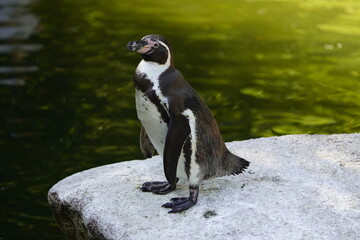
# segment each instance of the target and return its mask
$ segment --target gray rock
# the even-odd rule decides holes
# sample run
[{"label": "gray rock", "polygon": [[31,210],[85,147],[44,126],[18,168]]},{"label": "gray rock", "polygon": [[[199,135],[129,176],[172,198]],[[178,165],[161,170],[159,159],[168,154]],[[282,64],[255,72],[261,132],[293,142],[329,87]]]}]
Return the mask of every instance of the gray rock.
[{"label": "gray rock", "polygon": [[48,198],[59,226],[68,239],[112,239],[116,240],[167,239],[330,239],[357,239],[360,235],[360,134],[340,134],[336,135],[294,135],[256,139],[226,144],[231,151],[251,161],[250,167],[246,173],[236,176],[228,176],[206,181],[201,184],[198,204],[181,214],[168,214],[166,209],[159,207],[174,196],[188,196],[187,184],[180,181],[176,191],[166,195],[156,195],[139,191],[140,186],[144,181],[164,179],[161,159],[157,156],[147,160],[136,160],[103,166],[78,173],[64,179],[50,189]]}]

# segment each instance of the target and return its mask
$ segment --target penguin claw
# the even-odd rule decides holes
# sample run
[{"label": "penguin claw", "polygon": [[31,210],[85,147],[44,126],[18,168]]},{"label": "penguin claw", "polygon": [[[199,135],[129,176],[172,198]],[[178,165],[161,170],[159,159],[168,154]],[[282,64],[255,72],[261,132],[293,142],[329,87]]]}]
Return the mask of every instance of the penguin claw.
[{"label": "penguin claw", "polygon": [[168,208],[172,208],[173,207],[173,203],[172,202],[168,202],[164,204],[160,207]]}]

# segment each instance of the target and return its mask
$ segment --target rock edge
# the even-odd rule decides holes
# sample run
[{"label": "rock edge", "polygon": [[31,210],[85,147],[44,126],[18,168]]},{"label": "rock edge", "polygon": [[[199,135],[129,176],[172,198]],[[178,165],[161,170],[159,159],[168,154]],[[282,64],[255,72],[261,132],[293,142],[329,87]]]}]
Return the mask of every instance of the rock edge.
[{"label": "rock edge", "polygon": [[360,134],[338,134],[334,135],[293,135],[256,139],[227,143],[230,151],[252,162],[246,173],[236,176],[228,176],[206,181],[201,186],[198,204],[184,213],[176,214],[167,214],[167,210],[159,207],[174,196],[188,195],[186,182],[180,182],[178,189],[170,194],[160,196],[138,191],[143,181],[163,179],[162,162],[159,155],[145,161],[137,160],[107,165],[80,172],[61,180],[50,189],[48,199],[59,226],[68,239],[148,239],[154,237],[158,239],[240,239],[278,239],[356,239],[360,234],[360,138]]}]

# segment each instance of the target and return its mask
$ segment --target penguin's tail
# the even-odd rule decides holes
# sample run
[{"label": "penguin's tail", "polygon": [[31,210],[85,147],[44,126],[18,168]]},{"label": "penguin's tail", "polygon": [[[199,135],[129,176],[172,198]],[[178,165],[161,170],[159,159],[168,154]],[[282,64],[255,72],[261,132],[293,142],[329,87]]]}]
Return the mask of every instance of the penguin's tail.
[{"label": "penguin's tail", "polygon": [[241,173],[249,166],[250,162],[242,158],[235,155],[229,151],[226,155],[225,160],[223,164],[224,170],[226,170],[226,175],[233,174],[231,175],[236,175]]}]

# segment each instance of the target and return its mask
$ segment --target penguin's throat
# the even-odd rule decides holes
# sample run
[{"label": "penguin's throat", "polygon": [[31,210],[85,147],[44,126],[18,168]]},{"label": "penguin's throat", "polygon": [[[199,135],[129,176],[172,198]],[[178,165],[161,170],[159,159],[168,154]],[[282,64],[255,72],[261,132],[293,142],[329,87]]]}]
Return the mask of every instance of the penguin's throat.
[{"label": "penguin's throat", "polygon": [[154,80],[158,79],[161,74],[167,70],[170,66],[170,64],[159,64],[159,63],[142,60],[139,64],[136,70],[137,72],[137,73],[146,75],[149,80]]}]

